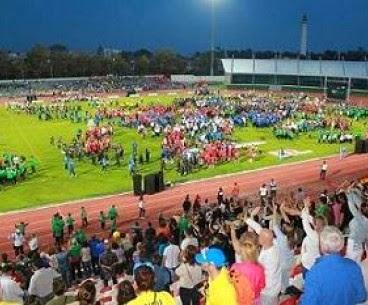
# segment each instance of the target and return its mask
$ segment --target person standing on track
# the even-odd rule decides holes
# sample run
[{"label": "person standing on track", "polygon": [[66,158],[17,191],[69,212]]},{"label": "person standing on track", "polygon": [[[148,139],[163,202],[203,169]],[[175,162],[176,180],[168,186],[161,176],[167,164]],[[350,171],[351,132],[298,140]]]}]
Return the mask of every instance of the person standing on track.
[{"label": "person standing on track", "polygon": [[327,173],[328,165],[326,160],[324,160],[320,169],[320,178],[321,180],[325,180],[326,178]]},{"label": "person standing on track", "polygon": [[237,182],[234,182],[234,185],[231,193],[233,198],[235,199],[233,200],[237,200],[239,197],[239,195],[240,191],[239,186]]},{"label": "person standing on track", "polygon": [[270,183],[269,186],[270,193],[270,197],[273,203],[274,201],[275,203],[277,192],[277,185],[274,179],[272,178]]},{"label": "person standing on track", "polygon": [[87,212],[85,208],[86,207],[81,207],[80,216],[81,216],[82,226],[83,227],[87,228],[88,224],[88,221]]},{"label": "person standing on track", "polygon": [[12,233],[9,239],[12,241],[15,254],[15,256],[17,256],[24,253],[23,247],[25,240],[24,236],[19,229],[16,229],[14,233]]},{"label": "person standing on track", "polygon": [[261,200],[262,205],[265,205],[267,200],[266,201],[267,197],[267,194],[268,192],[266,184],[262,184],[262,185],[259,190],[260,202]]},{"label": "person standing on track", "polygon": [[144,219],[145,217],[145,213],[144,202],[143,195],[140,195],[140,197],[138,203],[139,213],[139,217],[140,219]]},{"label": "person standing on track", "polygon": [[104,215],[104,211],[100,211],[99,218],[100,227],[103,231],[105,228],[106,224],[106,220],[107,218],[105,214]]},{"label": "person standing on track", "polygon": [[68,213],[68,216],[66,217],[66,221],[65,221],[67,226],[68,234],[70,237],[74,230],[74,223],[75,221],[71,215],[71,213]]},{"label": "person standing on track", "polygon": [[113,221],[117,219],[118,217],[118,213],[117,209],[115,205],[112,205],[108,212],[108,215],[107,215],[110,221]]}]

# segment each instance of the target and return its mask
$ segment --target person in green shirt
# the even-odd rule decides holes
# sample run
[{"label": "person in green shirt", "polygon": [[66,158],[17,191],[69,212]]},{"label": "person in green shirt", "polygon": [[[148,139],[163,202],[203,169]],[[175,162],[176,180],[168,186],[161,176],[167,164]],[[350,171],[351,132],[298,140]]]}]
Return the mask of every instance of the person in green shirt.
[{"label": "person in green shirt", "polygon": [[62,243],[63,234],[64,224],[58,213],[56,214],[55,214],[52,220],[52,228],[53,236],[55,240],[55,244],[57,245],[61,245]]},{"label": "person in green shirt", "polygon": [[66,223],[68,231],[68,235],[70,236],[73,232],[74,230],[74,226],[75,220],[72,218],[71,213],[68,213],[68,216],[66,218]]},{"label": "person in green shirt", "polygon": [[104,230],[106,225],[106,220],[107,218],[103,211],[100,211],[99,217],[99,221],[101,229]]},{"label": "person in green shirt", "polygon": [[28,223],[24,223],[22,220],[20,223],[15,225],[15,228],[18,229],[19,229],[20,233],[24,235],[25,237],[25,232],[26,234],[25,230],[28,225]]},{"label": "person in green shirt", "polygon": [[76,232],[74,235],[75,240],[81,245],[88,240],[87,239],[85,232],[81,229],[77,231]]},{"label": "person in green shirt", "polygon": [[31,156],[27,163],[27,167],[30,167],[31,168],[31,172],[33,175],[36,171],[36,167],[38,163],[37,160],[33,157],[35,156]]},{"label": "person in green shirt", "polygon": [[112,219],[111,228],[111,234],[112,234],[117,230],[117,226],[116,217],[113,221]]},{"label": "person in green shirt", "polygon": [[326,218],[327,220],[329,209],[329,208],[327,204],[320,202],[316,205],[315,210],[315,215],[321,217]]},{"label": "person in green shirt", "polygon": [[62,216],[60,214],[59,219],[61,234],[61,241],[63,244],[64,240],[64,234],[65,222]]},{"label": "person in green shirt", "polygon": [[73,240],[70,248],[69,251],[70,268],[72,281],[75,281],[77,277],[81,279],[82,278],[81,265],[81,247],[77,240]]},{"label": "person in green shirt", "polygon": [[180,236],[183,237],[185,232],[190,228],[190,224],[188,218],[184,215],[182,215],[179,221],[178,225],[180,233]]},{"label": "person in green shirt", "polygon": [[118,216],[118,212],[116,207],[114,206],[116,205],[112,205],[108,212],[108,218],[112,221],[116,220]]}]

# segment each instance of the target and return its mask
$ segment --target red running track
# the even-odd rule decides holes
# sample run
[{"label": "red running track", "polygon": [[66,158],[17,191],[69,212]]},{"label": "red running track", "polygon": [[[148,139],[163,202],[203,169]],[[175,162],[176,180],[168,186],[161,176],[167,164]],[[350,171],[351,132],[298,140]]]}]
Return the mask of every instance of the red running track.
[{"label": "red running track", "polygon": [[192,199],[198,193],[203,200],[207,198],[213,201],[216,197],[218,188],[222,186],[226,194],[230,192],[235,181],[239,183],[242,197],[253,195],[257,192],[262,183],[268,183],[273,177],[278,185],[280,192],[289,192],[301,186],[312,195],[323,189],[333,189],[346,179],[360,178],[368,176],[368,155],[353,155],[339,161],[337,156],[328,159],[329,168],[326,181],[319,181],[319,172],[321,160],[311,161],[295,164],[290,164],[254,171],[178,185],[154,195],[145,197],[146,207],[146,220],[137,220],[137,198],[130,194],[113,196],[106,198],[87,200],[62,205],[36,209],[29,211],[18,211],[0,215],[0,252],[11,250],[11,244],[8,237],[14,229],[14,224],[23,221],[29,223],[26,233],[34,233],[38,235],[41,248],[45,249],[48,245],[52,245],[52,237],[50,225],[52,215],[58,211],[65,215],[70,212],[77,221],[77,228],[80,224],[79,210],[81,206],[86,206],[90,223],[86,233],[93,233],[97,232],[100,237],[105,237],[109,236],[109,229],[102,233],[98,225],[98,214],[101,209],[105,211],[113,204],[117,205],[119,212],[119,221],[118,226],[121,231],[126,230],[134,221],[138,221],[145,227],[148,218],[155,223],[160,213],[169,216],[173,215],[181,210],[183,200],[186,194],[190,194]]}]

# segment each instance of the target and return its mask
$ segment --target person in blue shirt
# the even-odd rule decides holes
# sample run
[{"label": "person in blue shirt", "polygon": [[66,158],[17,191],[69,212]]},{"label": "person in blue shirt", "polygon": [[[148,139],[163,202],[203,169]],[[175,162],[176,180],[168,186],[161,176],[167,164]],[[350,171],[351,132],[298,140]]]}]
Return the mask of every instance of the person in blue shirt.
[{"label": "person in blue shirt", "polygon": [[326,226],[320,234],[320,247],[323,254],[316,262],[307,274],[304,289],[304,293],[301,299],[300,305],[320,305],[324,304],[337,305],[353,305],[361,303],[365,301],[367,296],[362,273],[360,266],[352,260],[343,257],[339,254],[344,245],[344,239],[342,234],[336,227],[330,226]]},{"label": "person in blue shirt", "polygon": [[99,261],[100,256],[104,251],[104,246],[103,242],[99,240],[96,236],[97,235],[93,235],[89,243],[91,254],[91,260],[93,272],[95,275],[99,274],[100,270]]}]

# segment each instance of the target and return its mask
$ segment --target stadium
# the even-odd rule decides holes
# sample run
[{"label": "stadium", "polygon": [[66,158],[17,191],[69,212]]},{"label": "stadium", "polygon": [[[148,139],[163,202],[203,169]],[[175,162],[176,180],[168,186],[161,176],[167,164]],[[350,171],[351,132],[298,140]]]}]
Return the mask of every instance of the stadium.
[{"label": "stadium", "polygon": [[323,90],[327,91],[327,88],[338,85],[345,86],[347,91],[359,91],[368,89],[368,63],[364,61],[351,62],[343,61],[312,60],[294,59],[276,59],[263,60],[262,59],[223,59],[222,63],[224,67],[225,75],[231,85],[244,85],[256,87],[263,86],[278,86],[285,88],[301,90],[305,89],[310,90]]},{"label": "stadium", "polygon": [[[172,27],[194,36],[190,41],[196,49],[202,33],[193,34],[196,21],[209,12],[210,49],[189,54],[172,51],[187,39],[171,33],[168,20],[158,34],[170,40],[170,49],[140,49],[155,33],[152,29],[139,30],[134,38],[136,51],[119,47],[120,29],[112,26],[117,20],[118,8],[107,18],[109,7],[99,13],[111,27],[97,29],[116,41],[92,51],[90,45],[79,46],[85,38],[102,39],[102,34],[92,38],[94,20],[88,20],[89,27],[78,33],[78,42],[69,39],[75,35],[60,21],[57,33],[48,19],[52,37],[62,33],[60,41],[70,44],[71,50],[61,44],[41,44],[43,30],[36,36],[33,26],[14,29],[19,35],[6,35],[0,48],[0,223],[0,304],[41,305],[175,305],[278,305],[317,304],[346,305],[367,303],[368,265],[366,247],[368,235],[368,51],[360,47],[356,50],[335,51],[328,49],[329,36],[316,30],[312,32],[326,47],[326,51],[311,52],[309,19],[299,8],[293,7],[293,12],[302,17],[297,30],[301,48],[296,52],[286,50],[291,46],[286,42],[283,52],[215,48],[215,38],[231,36],[237,41],[245,37],[234,29],[234,34],[216,27],[216,18],[231,23],[226,11],[234,9],[232,16],[246,7],[237,0],[229,1],[229,7],[216,13],[217,1],[211,0],[209,9],[192,11],[185,31],[173,21]],[[283,12],[284,32],[298,22]],[[133,4],[124,4],[134,31]],[[250,45],[266,33],[255,25],[257,37],[252,36]],[[158,1],[151,10],[159,9],[164,15],[166,6]],[[59,15],[60,20],[73,20],[75,12],[68,16]],[[178,6],[179,16],[192,5]],[[355,8],[352,19],[359,20],[360,12]],[[142,19],[142,25],[150,24],[150,15]],[[60,10],[42,0],[54,13]],[[17,40],[25,31],[31,38]],[[148,11],[151,4],[147,3],[138,7]],[[274,48],[275,42],[271,36],[268,43]],[[16,8],[9,3],[9,14]],[[275,27],[273,34],[282,40]],[[280,4],[286,12],[290,5]],[[158,48],[162,43],[156,36]],[[28,16],[29,7],[22,14]],[[366,43],[362,37],[357,42]]]}]

